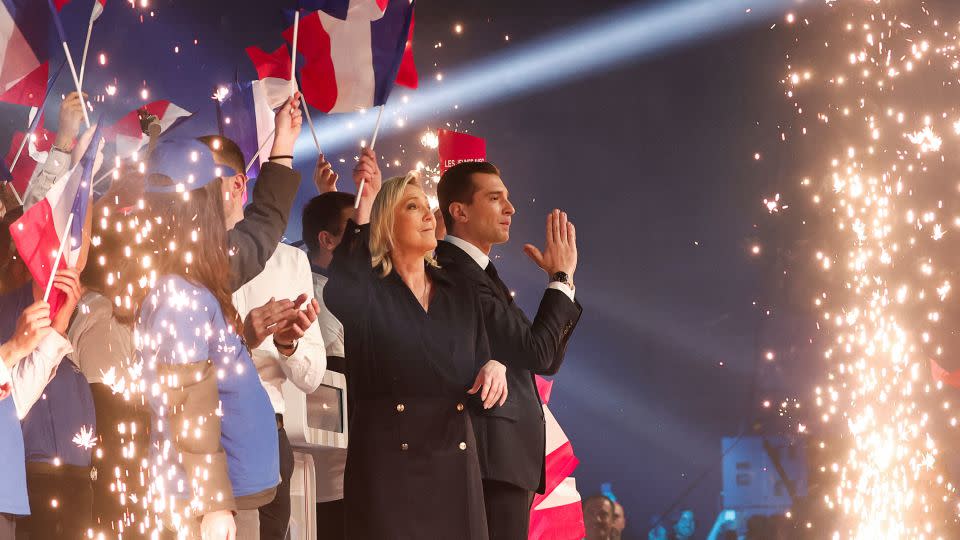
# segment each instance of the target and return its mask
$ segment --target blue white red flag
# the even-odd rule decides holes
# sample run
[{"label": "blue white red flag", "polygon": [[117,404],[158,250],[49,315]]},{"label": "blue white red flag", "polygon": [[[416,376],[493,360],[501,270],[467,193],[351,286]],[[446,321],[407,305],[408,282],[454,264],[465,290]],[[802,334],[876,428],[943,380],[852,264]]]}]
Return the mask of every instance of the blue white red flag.
[{"label": "blue white red flag", "polygon": [[116,142],[116,154],[124,158],[130,157],[133,153],[138,151],[148,142],[148,137],[143,133],[139,116],[142,111],[158,117],[162,134],[193,114],[167,100],[157,100],[131,112],[122,117],[116,124],[105,130],[106,140]]},{"label": "blue white red flag", "polygon": [[[297,51],[306,59],[300,72],[301,89],[307,102],[313,107],[328,113],[351,112],[384,104],[397,80],[409,38],[415,4],[409,0],[389,0],[385,2],[374,0],[351,0],[346,18],[342,20],[320,10],[300,19]],[[293,28],[284,31],[284,38],[291,43]]]},{"label": "blue white red flag", "polygon": [[[56,181],[44,198],[25,211],[23,216],[10,226],[10,232],[21,258],[29,270],[36,283],[45,285],[55,271],[53,265],[61,242],[67,241],[59,267],[74,267],[79,259],[83,242],[83,227],[92,191],[92,173],[101,138],[99,124],[80,161],[67,175]],[[63,302],[63,293],[53,289],[49,299],[52,318]]]}]

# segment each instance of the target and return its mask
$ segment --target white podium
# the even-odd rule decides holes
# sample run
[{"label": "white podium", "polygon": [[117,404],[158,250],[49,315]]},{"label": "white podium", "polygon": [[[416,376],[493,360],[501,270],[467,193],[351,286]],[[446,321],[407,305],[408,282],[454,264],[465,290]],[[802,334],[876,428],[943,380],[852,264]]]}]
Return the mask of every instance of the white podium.
[{"label": "white podium", "polygon": [[309,395],[305,394],[288,381],[282,387],[286,410],[284,414],[284,428],[294,449],[295,466],[291,484],[291,520],[288,535],[289,540],[312,540],[317,538],[316,507],[317,498],[316,491],[317,482],[314,458],[322,460],[325,453],[332,452],[342,453],[347,448],[348,436],[347,420],[348,416],[346,379],[343,374],[327,370],[318,389]]}]

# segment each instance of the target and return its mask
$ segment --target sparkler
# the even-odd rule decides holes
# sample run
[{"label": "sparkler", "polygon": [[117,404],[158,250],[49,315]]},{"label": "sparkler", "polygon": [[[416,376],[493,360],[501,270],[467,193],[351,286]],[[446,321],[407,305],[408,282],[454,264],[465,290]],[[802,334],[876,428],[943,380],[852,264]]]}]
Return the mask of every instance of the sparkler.
[{"label": "sparkler", "polygon": [[[943,89],[956,86],[960,59],[960,42],[955,23],[943,23],[921,2],[907,3],[878,0],[827,0],[821,27],[797,14],[789,14],[785,20],[796,36],[796,50],[790,52],[782,82],[786,96],[795,113],[791,137],[818,130],[818,143],[832,143],[821,176],[825,185],[810,198],[831,226],[816,257],[830,285],[816,292],[815,303],[828,344],[824,354],[831,366],[825,383],[814,392],[824,430],[837,421],[847,447],[822,469],[835,473],[835,487],[823,498],[828,509],[840,510],[840,522],[831,537],[863,539],[942,538],[951,513],[956,516],[955,486],[944,479],[939,461],[943,452],[940,431],[950,413],[939,383],[930,380],[929,361],[946,362],[960,351],[947,337],[959,320],[949,320],[950,283],[960,261],[950,258],[948,224],[958,225],[955,189],[943,180],[953,174],[952,149],[956,147],[960,110]],[[763,201],[771,214],[777,211],[779,200]],[[818,189],[804,179],[802,190]]]},{"label": "sparkler", "polygon": [[80,432],[73,437],[72,442],[82,449],[89,450],[96,446],[98,439],[94,434],[94,429],[85,425],[80,427]]}]

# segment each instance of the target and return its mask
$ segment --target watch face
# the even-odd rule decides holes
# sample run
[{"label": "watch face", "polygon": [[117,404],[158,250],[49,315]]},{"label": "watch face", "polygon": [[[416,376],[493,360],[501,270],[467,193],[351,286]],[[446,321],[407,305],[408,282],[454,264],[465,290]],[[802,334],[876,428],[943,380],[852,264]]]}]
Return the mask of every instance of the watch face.
[{"label": "watch face", "polygon": [[564,272],[558,272],[553,275],[552,280],[553,281],[561,282],[564,283],[568,283],[569,279],[568,275]]}]

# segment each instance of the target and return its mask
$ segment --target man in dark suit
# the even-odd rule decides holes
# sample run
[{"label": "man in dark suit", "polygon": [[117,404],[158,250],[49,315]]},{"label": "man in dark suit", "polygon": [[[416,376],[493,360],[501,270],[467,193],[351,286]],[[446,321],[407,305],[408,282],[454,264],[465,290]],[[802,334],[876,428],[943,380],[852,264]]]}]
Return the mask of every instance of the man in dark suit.
[{"label": "man in dark suit", "polygon": [[540,399],[534,379],[535,374],[553,375],[559,370],[569,337],[583,310],[575,300],[573,278],[577,263],[575,229],[563,211],[555,210],[547,216],[546,244],[542,251],[528,243],[523,250],[550,278],[534,320],[530,321],[513,301],[512,294],[500,278],[488,255],[493,245],[508,242],[512,216],[515,212],[498,169],[488,162],[467,162],[454,166],[444,173],[438,185],[438,197],[448,236],[437,245],[436,256],[441,267],[450,272],[463,274],[476,284],[483,311],[492,357],[506,365],[509,394],[503,406],[485,411],[474,423],[481,465],[490,540],[525,540],[528,535],[530,508],[534,492],[543,493],[545,481],[545,423]]}]

